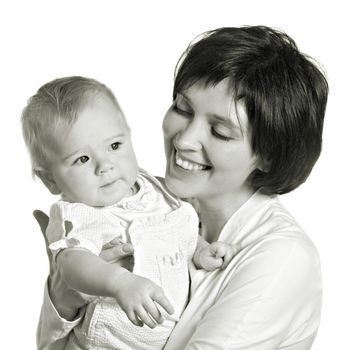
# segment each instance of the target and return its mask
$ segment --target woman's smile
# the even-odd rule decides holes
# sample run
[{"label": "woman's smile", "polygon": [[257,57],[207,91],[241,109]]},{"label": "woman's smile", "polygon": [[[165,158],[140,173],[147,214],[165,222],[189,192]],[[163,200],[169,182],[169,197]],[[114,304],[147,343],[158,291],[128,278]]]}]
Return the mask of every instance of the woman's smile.
[{"label": "woman's smile", "polygon": [[212,168],[210,166],[202,164],[198,162],[196,162],[190,159],[188,159],[181,155],[176,151],[175,156],[175,163],[180,167],[185,170],[192,171],[204,171],[209,170]]}]

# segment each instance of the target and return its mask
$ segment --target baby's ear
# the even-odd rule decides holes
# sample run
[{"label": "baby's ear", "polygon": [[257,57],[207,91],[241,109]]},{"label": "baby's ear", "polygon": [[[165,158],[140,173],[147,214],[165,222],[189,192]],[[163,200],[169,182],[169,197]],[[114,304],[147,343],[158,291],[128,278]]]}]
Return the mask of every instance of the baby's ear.
[{"label": "baby's ear", "polygon": [[56,183],[51,173],[43,168],[39,167],[36,167],[34,170],[34,174],[40,178],[40,179],[52,194],[57,195],[57,194],[61,194],[61,190],[60,189]]}]

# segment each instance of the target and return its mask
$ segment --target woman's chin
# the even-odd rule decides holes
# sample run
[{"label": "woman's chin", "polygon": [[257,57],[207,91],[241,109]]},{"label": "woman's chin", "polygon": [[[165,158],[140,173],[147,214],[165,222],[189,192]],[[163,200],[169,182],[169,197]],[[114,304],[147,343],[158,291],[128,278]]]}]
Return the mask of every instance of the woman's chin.
[{"label": "woman's chin", "polygon": [[191,189],[191,186],[190,186],[184,181],[171,176],[166,174],[165,181],[165,183],[170,192],[171,192],[175,195],[180,198],[189,198],[193,196]]}]

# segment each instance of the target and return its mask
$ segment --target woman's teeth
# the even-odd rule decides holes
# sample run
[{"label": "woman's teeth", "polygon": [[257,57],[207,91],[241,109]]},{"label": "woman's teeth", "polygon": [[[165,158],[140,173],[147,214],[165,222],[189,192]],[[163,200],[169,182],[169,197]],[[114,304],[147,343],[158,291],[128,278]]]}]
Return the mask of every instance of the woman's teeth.
[{"label": "woman's teeth", "polygon": [[181,158],[176,154],[175,160],[177,165],[186,170],[195,171],[207,170],[209,168],[206,166],[194,163],[184,160]]}]

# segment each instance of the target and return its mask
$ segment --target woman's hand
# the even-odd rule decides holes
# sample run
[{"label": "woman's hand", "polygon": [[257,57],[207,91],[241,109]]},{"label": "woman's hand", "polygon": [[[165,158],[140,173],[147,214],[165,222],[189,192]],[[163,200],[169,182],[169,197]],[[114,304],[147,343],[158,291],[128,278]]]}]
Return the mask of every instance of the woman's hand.
[{"label": "woman's hand", "polygon": [[[71,289],[63,280],[54,262],[52,253],[48,247],[49,245],[48,240],[45,233],[48,225],[49,218],[43,211],[35,210],[33,214],[40,227],[44,239],[49,262],[49,269],[48,288],[51,300],[59,314],[59,315],[67,320],[73,320],[76,316],[80,308],[95,299],[95,296],[90,296]],[[100,256],[107,262],[117,263],[131,271],[133,266],[133,256],[132,258],[133,249],[131,244],[123,244],[119,239],[115,239],[103,247],[104,249]],[[66,221],[65,224],[66,233],[70,232],[73,226],[71,222]]]},{"label": "woman's hand", "polygon": [[109,263],[115,264],[115,263],[123,267],[132,272],[133,270],[134,259],[133,256],[133,248],[132,244],[128,243],[124,243],[120,238],[114,238],[113,240],[103,246],[100,256],[103,260]]}]

